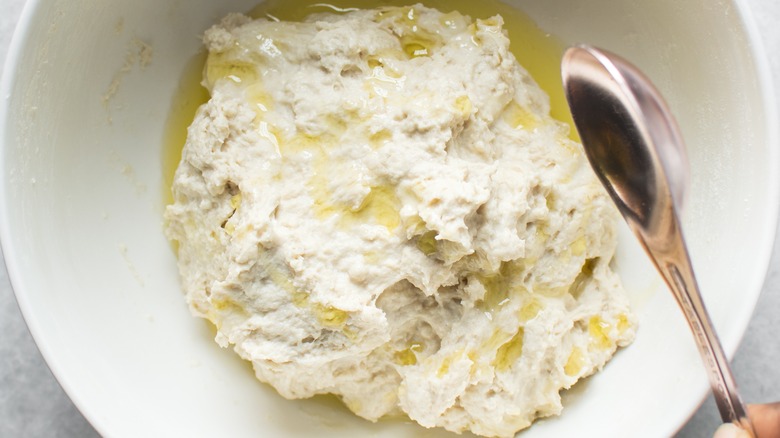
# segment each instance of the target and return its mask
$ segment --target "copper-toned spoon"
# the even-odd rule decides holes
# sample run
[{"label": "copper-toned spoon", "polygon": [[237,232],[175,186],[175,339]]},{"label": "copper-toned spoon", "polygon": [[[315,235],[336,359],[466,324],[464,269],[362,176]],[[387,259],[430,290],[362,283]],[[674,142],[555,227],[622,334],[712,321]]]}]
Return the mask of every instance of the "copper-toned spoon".
[{"label": "copper-toned spoon", "polygon": [[701,297],[691,264],[677,212],[684,202],[688,171],[684,145],[676,123],[661,95],[652,84],[636,67],[614,54],[588,46],[568,48],[562,63],[563,83],[570,108],[587,156],[595,172],[669,287],[686,317],[707,370],[715,399],[724,422],[732,422],[756,436],[740,397],[727,359],[723,351]]}]

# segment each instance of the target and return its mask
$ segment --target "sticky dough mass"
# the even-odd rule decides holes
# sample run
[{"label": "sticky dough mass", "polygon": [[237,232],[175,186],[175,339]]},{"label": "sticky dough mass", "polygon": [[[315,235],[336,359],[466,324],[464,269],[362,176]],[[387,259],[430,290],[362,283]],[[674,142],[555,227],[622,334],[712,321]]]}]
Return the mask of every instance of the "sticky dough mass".
[{"label": "sticky dough mass", "polygon": [[204,34],[209,53],[203,81],[211,96],[192,122],[173,185],[174,203],[166,209],[166,232],[177,243],[181,281],[192,312],[217,326],[216,341],[253,363],[257,377],[289,399],[335,392],[353,412],[370,420],[402,412],[423,426],[507,437],[539,418],[561,412],[560,391],[600,369],[618,348],[632,342],[636,322],[618,278],[609,265],[616,248],[616,212],[585,161],[580,145],[568,138],[568,126],[549,117],[549,99],[512,55],[500,16],[478,21],[454,12],[445,14],[420,6],[312,15],[303,22],[279,22],[230,14]]}]

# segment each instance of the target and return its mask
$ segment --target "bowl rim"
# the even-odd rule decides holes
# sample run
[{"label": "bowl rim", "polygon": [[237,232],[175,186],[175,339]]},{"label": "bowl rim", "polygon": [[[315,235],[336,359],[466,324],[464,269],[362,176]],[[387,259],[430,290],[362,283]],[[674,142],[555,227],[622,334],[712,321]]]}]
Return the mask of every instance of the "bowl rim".
[{"label": "bowl rim", "polygon": [[[766,139],[770,171],[769,175],[770,183],[767,188],[767,197],[775,207],[768,209],[769,214],[764,219],[762,228],[772,240],[770,245],[765,245],[759,254],[758,260],[765,260],[763,267],[763,277],[759,288],[753,287],[756,302],[762,292],[770,266],[772,255],[778,243],[780,220],[780,123],[778,110],[780,103],[777,99],[776,88],[771,67],[769,63],[768,56],[752,10],[745,0],[733,0],[737,7],[737,11],[745,30],[750,49],[751,58],[754,64],[758,82],[758,89],[761,90],[762,110],[766,124]],[[746,319],[740,321],[741,334],[732,345],[725,345],[731,358],[745,333],[754,309],[744,315]]]},{"label": "bowl rim", "polygon": [[7,194],[10,189],[9,179],[6,170],[6,155],[11,142],[6,139],[11,115],[10,104],[13,87],[17,81],[16,66],[20,61],[25,47],[30,37],[32,24],[41,11],[45,0],[26,0],[13,33],[0,80],[0,94],[3,98],[0,102],[0,245],[10,286],[24,321],[45,364],[57,382],[80,413],[101,436],[107,436],[110,429],[105,421],[92,414],[88,408],[89,404],[87,400],[83,399],[77,387],[58,364],[58,359],[47,339],[35,314],[25,292],[27,287],[16,258],[16,243],[9,225],[10,203]]},{"label": "bowl rim", "polygon": [[[768,56],[754,13],[747,0],[731,0],[746,37],[749,53],[755,72],[761,100],[761,110],[764,118],[769,167],[767,194],[767,198],[775,208],[768,208],[760,228],[770,241],[770,244],[762,246],[757,253],[756,260],[762,261],[760,280],[756,279],[744,290],[751,295],[752,305],[730,315],[737,329],[733,332],[737,335],[725,340],[721,335],[720,340],[727,357],[731,362],[746,333],[759,299],[764,290],[774,252],[780,245],[780,177],[780,120],[778,120],[780,102],[776,93],[776,86]],[[687,412],[679,416],[678,425],[669,429],[665,436],[673,436],[687,424],[710,393],[710,384],[703,381],[700,386],[701,395],[696,403],[691,405]],[[736,376],[738,383],[740,376]]]},{"label": "bowl rim", "polygon": [[[6,195],[10,189],[6,167],[6,155],[11,142],[6,137],[10,119],[10,98],[13,87],[17,83],[16,67],[30,38],[32,25],[43,9],[46,0],[26,0],[9,45],[4,68],[0,80],[0,96],[4,96],[0,104],[0,249],[3,253],[10,286],[24,320],[46,364],[59,384],[84,418],[103,436],[109,435],[111,420],[96,416],[89,408],[90,404],[63,368],[58,365],[59,361],[26,294],[27,286],[16,256],[17,243],[9,226],[10,203]],[[772,255],[777,245],[778,220],[780,216],[780,121],[778,117],[778,103],[767,53],[752,10],[746,0],[731,0],[745,35],[761,96],[761,109],[763,113],[769,165],[767,197],[775,205],[774,209],[769,208],[761,223],[761,234],[772,238],[771,243],[760,248],[755,258],[763,268],[763,275],[755,279],[746,290],[753,302],[733,316],[736,336],[730,337],[723,346],[729,359],[733,357],[746,331],[766,281]],[[708,384],[702,383],[699,400],[691,400],[691,407],[669,423],[668,436],[672,436],[684,426],[694,414],[709,392]]]}]

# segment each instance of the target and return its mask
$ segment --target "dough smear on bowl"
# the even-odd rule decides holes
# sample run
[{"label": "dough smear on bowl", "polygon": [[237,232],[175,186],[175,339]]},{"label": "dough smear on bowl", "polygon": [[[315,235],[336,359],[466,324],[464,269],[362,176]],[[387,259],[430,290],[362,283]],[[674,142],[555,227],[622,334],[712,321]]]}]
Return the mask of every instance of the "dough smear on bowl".
[{"label": "dough smear on bowl", "polygon": [[616,247],[617,213],[589,167],[579,145],[568,138],[568,126],[550,118],[548,98],[510,52],[500,16],[476,21],[455,12],[445,13],[419,6],[312,15],[305,22],[280,22],[231,14],[204,34],[209,53],[203,81],[211,96],[192,122],[173,186],[174,202],[166,211],[167,235],[177,243],[181,281],[193,314],[209,319],[217,328],[216,342],[252,362],[257,376],[287,398],[302,398],[324,393],[336,393],[353,412],[370,420],[402,413],[424,426],[494,436],[509,436],[541,417],[561,413],[560,391],[600,369],[618,348],[633,341],[636,322],[618,278],[609,265]]}]

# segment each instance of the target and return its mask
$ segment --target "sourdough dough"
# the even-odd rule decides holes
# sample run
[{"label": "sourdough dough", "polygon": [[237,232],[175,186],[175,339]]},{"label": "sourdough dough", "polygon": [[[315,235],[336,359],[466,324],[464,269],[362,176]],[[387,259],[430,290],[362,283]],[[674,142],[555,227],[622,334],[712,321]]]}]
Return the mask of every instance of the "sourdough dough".
[{"label": "sourdough dough", "polygon": [[600,369],[618,348],[632,342],[636,324],[618,278],[609,265],[616,247],[616,212],[584,159],[581,146],[569,139],[567,126],[550,118],[548,98],[511,54],[500,16],[478,21],[454,12],[446,14],[420,6],[312,15],[304,22],[280,22],[231,14],[204,34],[209,54],[203,82],[212,95],[191,124],[173,187],[175,201],[166,211],[168,237],[177,242],[181,280],[192,311],[217,326],[216,341],[253,363],[257,377],[290,399],[334,392],[357,414],[370,420],[402,412],[422,425],[491,436],[510,436],[536,419],[561,412],[559,391]]}]

